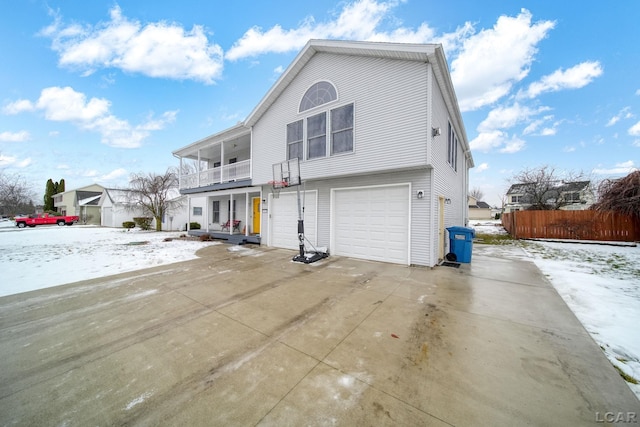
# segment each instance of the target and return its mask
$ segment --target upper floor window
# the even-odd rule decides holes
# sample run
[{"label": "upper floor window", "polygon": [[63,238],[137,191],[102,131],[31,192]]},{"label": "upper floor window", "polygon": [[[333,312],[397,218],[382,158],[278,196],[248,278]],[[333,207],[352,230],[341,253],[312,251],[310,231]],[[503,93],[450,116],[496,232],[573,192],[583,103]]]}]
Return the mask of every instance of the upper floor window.
[{"label": "upper floor window", "polygon": [[447,156],[447,160],[449,164],[453,167],[453,169],[457,171],[457,160],[458,142],[457,137],[453,128],[453,127],[449,121],[448,126],[448,139]]},{"label": "upper floor window", "polygon": [[565,193],[564,196],[565,201],[570,202],[578,202],[581,200],[580,193],[578,192],[568,192],[570,193]]},{"label": "upper floor window", "polygon": [[305,93],[300,103],[299,112],[303,112],[313,108],[335,100],[337,99],[337,93],[335,87],[330,83],[326,81],[321,81],[312,85]]},{"label": "upper floor window", "polygon": [[307,118],[307,141],[308,145],[307,150],[307,156],[309,159],[323,157],[326,155],[326,114],[325,112]]},{"label": "upper floor window", "polygon": [[331,110],[331,154],[335,154],[353,151],[353,103],[345,106]]},{"label": "upper floor window", "polygon": [[299,158],[298,159],[303,161],[303,120],[296,121],[287,125],[287,159]]},{"label": "upper floor window", "polygon": [[514,203],[521,203],[522,201],[523,196],[519,195],[515,195],[511,196],[511,202]]}]

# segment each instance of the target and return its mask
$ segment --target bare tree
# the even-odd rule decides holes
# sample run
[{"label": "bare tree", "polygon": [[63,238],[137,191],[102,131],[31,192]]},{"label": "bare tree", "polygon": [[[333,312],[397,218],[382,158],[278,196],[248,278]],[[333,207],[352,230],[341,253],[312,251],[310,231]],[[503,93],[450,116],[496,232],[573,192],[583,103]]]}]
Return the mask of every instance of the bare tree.
[{"label": "bare tree", "polygon": [[3,215],[14,215],[20,213],[32,213],[36,210],[33,201],[35,197],[33,190],[27,184],[22,176],[15,174],[10,174],[0,171],[0,210]]},{"label": "bare tree", "polygon": [[528,205],[528,210],[556,210],[575,201],[565,197],[565,193],[570,192],[570,188],[571,184],[582,183],[586,186],[590,183],[585,180],[585,175],[581,172],[566,172],[561,174],[553,167],[547,165],[534,168],[528,168],[518,173],[511,178],[512,185],[510,191],[513,194],[522,194],[521,203]]},{"label": "bare tree", "polygon": [[130,178],[130,188],[128,194],[130,204],[141,208],[144,213],[153,217],[156,222],[156,231],[161,231],[162,227],[162,220],[165,214],[169,210],[176,207],[176,202],[171,199],[177,194],[178,182],[177,171],[173,168],[169,168],[165,173],[161,175],[153,173],[144,173],[132,174]]},{"label": "bare tree", "polygon": [[482,201],[483,197],[484,199],[484,194],[482,190],[478,187],[474,187],[469,194],[470,196],[474,198],[478,201]]},{"label": "bare tree", "polygon": [[591,207],[599,211],[612,211],[633,216],[640,217],[640,171],[635,171],[623,178],[619,179],[607,179],[602,181],[598,188],[598,202]]}]

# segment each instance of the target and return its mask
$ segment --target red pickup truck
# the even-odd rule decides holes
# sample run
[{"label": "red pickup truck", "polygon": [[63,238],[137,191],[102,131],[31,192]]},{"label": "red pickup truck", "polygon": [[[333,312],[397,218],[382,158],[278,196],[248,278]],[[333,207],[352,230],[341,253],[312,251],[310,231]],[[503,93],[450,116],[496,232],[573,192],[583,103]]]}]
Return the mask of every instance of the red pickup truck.
[{"label": "red pickup truck", "polygon": [[79,221],[79,216],[57,216],[51,215],[44,213],[46,214],[35,215],[31,215],[24,217],[16,217],[15,220],[16,227],[23,228],[27,226],[31,227],[35,227],[37,225],[51,225],[56,224],[60,226],[66,225],[70,226]]}]

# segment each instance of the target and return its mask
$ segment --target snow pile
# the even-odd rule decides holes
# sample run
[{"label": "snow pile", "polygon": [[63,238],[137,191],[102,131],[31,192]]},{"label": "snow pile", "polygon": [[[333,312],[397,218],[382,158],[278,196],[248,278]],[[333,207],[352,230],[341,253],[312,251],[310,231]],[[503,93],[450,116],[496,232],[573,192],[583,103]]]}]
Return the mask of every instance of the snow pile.
[{"label": "snow pile", "polygon": [[106,228],[91,226],[40,226],[33,228],[17,229],[12,221],[0,222],[0,263],[3,277],[0,286],[0,296],[8,295],[131,271],[198,258],[194,253],[205,246],[219,243],[177,239],[183,232],[162,232]]}]

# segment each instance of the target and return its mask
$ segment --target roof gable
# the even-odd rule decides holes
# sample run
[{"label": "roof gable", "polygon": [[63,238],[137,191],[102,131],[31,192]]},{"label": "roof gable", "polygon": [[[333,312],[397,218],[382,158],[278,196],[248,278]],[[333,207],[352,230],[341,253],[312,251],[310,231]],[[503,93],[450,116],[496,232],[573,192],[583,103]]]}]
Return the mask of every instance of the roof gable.
[{"label": "roof gable", "polygon": [[[245,126],[249,128],[256,123],[278,98],[301,71],[317,53],[328,53],[342,55],[360,56],[422,62],[432,64],[433,72],[449,110],[452,114],[451,120],[460,131],[458,138],[462,143],[463,150],[466,154],[470,149],[467,137],[443,49],[441,44],[420,44],[329,40],[310,40],[250,114],[244,122]],[[473,167],[472,158],[469,154],[470,166]]]}]

